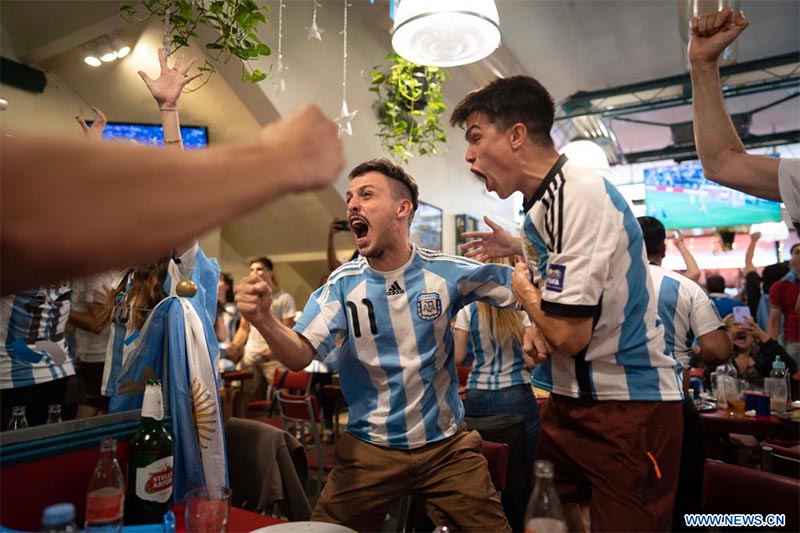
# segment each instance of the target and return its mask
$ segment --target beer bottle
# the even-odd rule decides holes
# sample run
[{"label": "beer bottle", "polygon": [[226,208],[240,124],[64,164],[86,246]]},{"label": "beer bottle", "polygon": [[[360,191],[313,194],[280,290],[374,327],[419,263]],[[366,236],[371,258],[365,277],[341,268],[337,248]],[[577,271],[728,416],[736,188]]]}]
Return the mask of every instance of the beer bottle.
[{"label": "beer bottle", "polygon": [[146,386],[141,416],[141,426],[130,442],[129,453],[128,488],[128,496],[125,503],[125,525],[162,523],[163,516],[170,508],[173,483],[173,439],[163,424],[164,412],[161,385],[159,379],[148,379]]}]

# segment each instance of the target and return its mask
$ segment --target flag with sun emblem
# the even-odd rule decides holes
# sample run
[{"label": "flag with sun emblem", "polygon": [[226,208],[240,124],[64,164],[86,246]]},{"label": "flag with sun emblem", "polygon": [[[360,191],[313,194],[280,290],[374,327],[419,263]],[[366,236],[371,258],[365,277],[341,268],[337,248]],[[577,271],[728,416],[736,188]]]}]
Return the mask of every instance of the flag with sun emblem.
[{"label": "flag with sun emblem", "polygon": [[178,267],[170,262],[167,284],[170,296],[161,301],[151,313],[141,331],[141,343],[125,362],[118,378],[119,394],[111,399],[110,412],[141,408],[144,385],[147,377],[160,377],[165,385],[164,394],[169,406],[175,445],[174,460],[173,490],[175,503],[181,503],[187,491],[205,485],[228,486],[222,413],[219,398],[216,368],[219,356],[219,349],[213,326],[216,309],[216,292],[220,269],[215,260],[209,259],[199,250],[191,277],[197,288],[197,293],[191,297],[176,297],[176,285],[182,279]]}]

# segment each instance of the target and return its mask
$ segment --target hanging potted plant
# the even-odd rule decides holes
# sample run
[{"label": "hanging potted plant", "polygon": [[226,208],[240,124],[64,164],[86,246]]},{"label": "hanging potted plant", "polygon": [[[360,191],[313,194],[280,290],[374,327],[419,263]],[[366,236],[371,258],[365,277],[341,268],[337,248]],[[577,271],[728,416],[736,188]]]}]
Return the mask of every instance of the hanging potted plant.
[{"label": "hanging potted plant", "polygon": [[[216,40],[205,44],[208,58],[203,66],[197,67],[210,75],[204,77],[206,83],[215,70],[215,64],[219,61],[227,62],[234,56],[243,62],[242,80],[257,82],[266,79],[266,73],[257,68],[251,68],[249,62],[271,54],[270,48],[260,40],[258,34],[259,24],[266,24],[267,20],[263,12],[269,10],[268,5],[252,0],[145,0],[135,6],[125,4],[120,7],[120,13],[127,22],[137,22],[154,15],[167,20],[165,24],[165,34],[169,37],[170,53],[189,45],[189,39],[197,36],[196,30],[200,25],[213,29],[218,36]],[[144,9],[144,15],[139,14],[138,8]]]},{"label": "hanging potted plant", "polygon": [[446,109],[443,99],[442,87],[446,72],[437,67],[420,66],[405,60],[394,52],[385,57],[389,62],[388,66],[375,66],[371,72],[371,86],[369,90],[377,94],[378,99],[373,105],[378,117],[379,133],[377,134],[383,147],[396,159],[406,162],[415,154],[421,156],[438,154],[442,143],[446,143],[446,135],[439,119]]}]

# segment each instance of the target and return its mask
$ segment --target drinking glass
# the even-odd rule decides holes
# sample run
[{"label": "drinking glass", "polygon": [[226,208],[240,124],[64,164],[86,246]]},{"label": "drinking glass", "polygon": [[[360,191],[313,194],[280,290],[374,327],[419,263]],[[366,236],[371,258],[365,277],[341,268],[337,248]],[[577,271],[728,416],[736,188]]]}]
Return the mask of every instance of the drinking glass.
[{"label": "drinking glass", "polygon": [[196,533],[206,532],[211,533],[225,533],[229,514],[231,490],[227,487],[213,486],[205,486],[193,489],[185,496],[185,523],[187,532]]}]

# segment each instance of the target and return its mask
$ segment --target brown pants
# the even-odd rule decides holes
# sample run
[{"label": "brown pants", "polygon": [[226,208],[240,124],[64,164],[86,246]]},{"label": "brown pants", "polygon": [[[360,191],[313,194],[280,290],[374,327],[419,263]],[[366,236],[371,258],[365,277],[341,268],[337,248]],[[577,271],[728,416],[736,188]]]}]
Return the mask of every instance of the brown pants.
[{"label": "brown pants", "polygon": [[677,487],[683,426],[682,402],[612,401],[585,401],[552,394],[543,410],[536,458],[554,462],[554,481],[562,502],[589,502],[592,531],[666,531],[669,526]]},{"label": "brown pants", "polygon": [[482,441],[477,431],[467,431],[463,426],[450,438],[412,450],[400,450],[368,444],[347,433],[339,440],[336,450],[338,466],[330,473],[311,520],[339,523],[361,532],[378,531],[385,516],[391,505],[406,494],[413,494],[423,500],[427,512],[437,526],[445,526],[454,531],[511,531],[490,478],[486,460],[481,453]]}]

